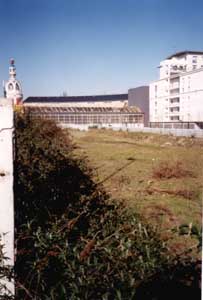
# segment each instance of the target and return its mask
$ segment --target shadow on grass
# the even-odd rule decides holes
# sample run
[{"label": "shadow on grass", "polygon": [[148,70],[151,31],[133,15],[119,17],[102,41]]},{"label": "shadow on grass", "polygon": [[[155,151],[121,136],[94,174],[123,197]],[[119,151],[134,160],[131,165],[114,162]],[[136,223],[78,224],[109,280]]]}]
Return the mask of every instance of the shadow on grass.
[{"label": "shadow on grass", "polygon": [[155,275],[148,281],[141,284],[138,289],[136,295],[136,300],[173,300],[171,299],[197,300],[201,299],[201,261],[193,263],[189,262],[184,265],[180,262],[176,265],[171,268],[167,268],[160,273]]}]

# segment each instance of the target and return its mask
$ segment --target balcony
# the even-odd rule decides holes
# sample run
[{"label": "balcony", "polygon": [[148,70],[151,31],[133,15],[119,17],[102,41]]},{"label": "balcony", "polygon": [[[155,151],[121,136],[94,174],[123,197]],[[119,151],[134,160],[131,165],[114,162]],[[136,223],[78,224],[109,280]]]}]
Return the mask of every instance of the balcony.
[{"label": "balcony", "polygon": [[180,116],[178,115],[173,115],[175,116],[170,116],[170,121],[179,121],[180,120]]},{"label": "balcony", "polygon": [[170,99],[169,103],[170,107],[174,106],[178,106],[176,105],[180,103],[180,98],[178,97],[173,97],[175,98],[170,98]]},{"label": "balcony", "polygon": [[173,82],[175,83],[171,83],[169,87],[170,87],[170,90],[179,89],[179,82]]},{"label": "balcony", "polygon": [[184,65],[174,65],[172,66],[171,66],[170,70],[170,74],[171,76],[175,75],[179,75],[178,74],[186,71],[186,66]]},{"label": "balcony", "polygon": [[173,112],[179,112],[180,111],[180,107],[176,105],[175,107],[170,107],[170,110],[168,111]]},{"label": "balcony", "polygon": [[171,90],[170,91],[170,95],[174,96],[175,95],[180,93],[180,89],[173,89]]}]

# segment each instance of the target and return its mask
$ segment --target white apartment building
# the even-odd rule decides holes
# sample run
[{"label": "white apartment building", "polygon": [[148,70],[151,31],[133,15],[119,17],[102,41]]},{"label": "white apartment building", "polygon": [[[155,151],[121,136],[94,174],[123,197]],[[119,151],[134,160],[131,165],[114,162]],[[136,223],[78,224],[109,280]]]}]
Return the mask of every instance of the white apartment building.
[{"label": "white apartment building", "polygon": [[184,52],[179,52],[172,55],[160,63],[160,79],[151,83],[150,86],[150,122],[178,122],[203,123],[203,51],[182,51]]}]

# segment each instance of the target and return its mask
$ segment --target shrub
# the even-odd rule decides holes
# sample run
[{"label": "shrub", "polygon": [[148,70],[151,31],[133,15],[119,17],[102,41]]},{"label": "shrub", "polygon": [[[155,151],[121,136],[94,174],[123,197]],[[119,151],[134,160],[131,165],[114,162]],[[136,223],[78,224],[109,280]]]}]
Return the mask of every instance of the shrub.
[{"label": "shrub", "polygon": [[163,161],[165,162],[162,162],[157,166],[153,169],[153,177],[157,179],[167,179],[176,178],[180,178],[188,176],[193,176],[192,172],[188,170],[186,170],[182,163],[183,162],[178,161],[173,163],[169,163],[168,161]]},{"label": "shrub", "polygon": [[6,284],[12,281],[14,277],[13,274],[13,269],[8,263],[7,265],[8,259],[4,251],[4,244],[3,246],[1,239],[1,235],[0,238],[0,300],[13,300],[14,298],[14,297]]},{"label": "shrub", "polygon": [[77,158],[74,154],[75,146],[72,142],[70,136],[59,128],[53,122],[47,121],[30,119],[29,115],[16,115],[15,150],[15,160],[14,164],[15,172],[14,186],[15,196],[15,213],[17,256],[15,265],[16,281],[16,299],[23,300],[34,299],[38,300],[57,299],[89,299],[87,300],[135,299],[138,288],[142,282],[146,282],[155,274],[162,271],[170,261],[165,243],[161,240],[157,231],[148,225],[144,225],[139,216],[130,213],[118,204],[112,203],[101,186],[94,183],[93,178],[93,172],[88,166],[84,158]]}]

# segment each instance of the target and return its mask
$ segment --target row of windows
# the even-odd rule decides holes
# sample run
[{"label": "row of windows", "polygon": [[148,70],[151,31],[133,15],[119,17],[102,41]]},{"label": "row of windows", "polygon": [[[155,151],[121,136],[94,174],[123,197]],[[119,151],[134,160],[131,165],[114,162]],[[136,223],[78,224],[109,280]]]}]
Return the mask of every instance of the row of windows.
[{"label": "row of windows", "polygon": [[170,123],[164,122],[157,122],[153,123],[154,122],[150,123],[150,127],[153,128],[162,128],[173,129],[171,128],[178,129],[192,129],[194,128],[194,124],[193,123],[185,122],[179,122],[175,123],[169,122]]},{"label": "row of windows", "polygon": [[9,83],[8,88],[10,90],[12,90],[17,89],[15,90],[20,90],[20,88],[18,84],[16,83],[17,84]]},{"label": "row of windows", "polygon": [[38,118],[50,119],[56,121],[57,123],[70,124],[97,124],[128,123],[143,123],[143,115],[141,114],[123,114],[114,115],[116,114],[110,115],[99,115],[95,114],[89,115],[84,114],[76,115],[78,114],[72,115],[68,115],[62,114],[64,115],[56,114],[43,114],[37,113],[39,114],[32,114],[33,117]]}]

